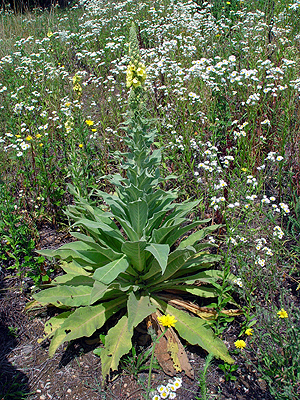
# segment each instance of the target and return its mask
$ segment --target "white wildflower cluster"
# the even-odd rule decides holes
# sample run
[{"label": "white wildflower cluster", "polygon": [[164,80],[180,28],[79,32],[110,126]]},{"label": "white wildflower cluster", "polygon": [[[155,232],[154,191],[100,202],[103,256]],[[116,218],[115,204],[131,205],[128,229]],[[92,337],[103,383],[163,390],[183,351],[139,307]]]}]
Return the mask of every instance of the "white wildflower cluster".
[{"label": "white wildflower cluster", "polygon": [[243,286],[242,279],[241,278],[237,278],[233,280],[233,283],[242,288]]},{"label": "white wildflower cluster", "polygon": [[263,205],[270,204],[271,207],[274,213],[279,213],[283,210],[284,214],[289,214],[290,212],[289,206],[285,203],[281,202],[278,204],[274,203],[276,202],[276,198],[273,196],[272,195],[269,199],[266,195],[263,195],[263,197],[261,200],[261,204]]},{"label": "white wildflower cluster", "polygon": [[234,126],[233,135],[235,140],[236,140],[241,137],[246,137],[247,134],[246,133],[244,129],[249,123],[247,121],[240,125],[240,124],[237,123],[239,122],[238,120],[234,120],[232,123],[232,126]]},{"label": "white wildflower cluster", "polygon": [[247,181],[245,182],[249,185],[253,185],[252,186],[254,189],[257,185],[257,179],[251,175],[248,175],[247,177]]},{"label": "white wildflower cluster", "polygon": [[284,160],[284,157],[277,155],[277,153],[275,152],[269,152],[266,158],[266,160],[269,160],[273,162],[279,162]]},{"label": "white wildflower cluster", "polygon": [[264,267],[266,262],[265,259],[260,258],[262,257],[257,257],[256,262],[255,260],[255,264],[260,266],[263,267]]},{"label": "white wildflower cluster", "polygon": [[273,236],[278,238],[281,239],[283,238],[284,234],[284,233],[280,227],[281,226],[275,226],[273,229]]},{"label": "white wildflower cluster", "polygon": [[157,392],[152,398],[152,400],[171,399],[175,399],[176,397],[176,390],[180,388],[182,385],[182,379],[183,378],[177,377],[173,380],[170,379],[167,385],[159,385],[156,390]]}]

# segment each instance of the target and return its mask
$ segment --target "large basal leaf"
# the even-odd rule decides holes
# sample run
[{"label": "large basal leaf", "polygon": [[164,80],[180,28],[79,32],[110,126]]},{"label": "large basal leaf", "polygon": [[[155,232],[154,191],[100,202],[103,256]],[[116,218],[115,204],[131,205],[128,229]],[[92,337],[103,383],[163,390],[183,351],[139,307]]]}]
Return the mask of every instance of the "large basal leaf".
[{"label": "large basal leaf", "polygon": [[189,259],[191,255],[195,253],[195,250],[192,248],[187,248],[183,250],[176,250],[169,255],[167,268],[163,274],[152,281],[153,286],[158,284],[159,283],[169,279],[171,277],[178,271],[182,268],[185,262]]},{"label": "large basal leaf", "polygon": [[111,328],[105,338],[105,345],[104,349],[102,349],[100,354],[102,367],[102,373],[103,377],[109,374],[110,370],[114,371],[118,369],[120,359],[124,355],[129,352],[132,347],[131,339],[133,334],[133,330],[128,328],[128,320],[126,315],[124,315],[113,328]]},{"label": "large basal leaf", "polygon": [[205,298],[210,298],[217,297],[218,293],[215,288],[204,286],[186,286],[182,284],[180,285],[170,285],[170,283],[166,283],[164,287],[164,284],[161,285],[161,290],[174,290],[178,291],[178,295],[180,296],[180,292],[186,293],[190,293],[198,297]]},{"label": "large basal leaf", "polygon": [[120,273],[125,272],[129,265],[126,255],[122,255],[124,256],[107,264],[106,265],[95,270],[94,275],[93,273],[93,278],[103,283],[108,285],[109,284],[116,279],[116,278]]},{"label": "large basal leaf", "polygon": [[156,307],[152,305],[149,296],[140,296],[136,297],[135,293],[131,292],[129,296],[127,304],[128,316],[128,325],[130,329],[134,328],[148,316],[156,311]]},{"label": "large basal leaf", "polygon": [[143,231],[146,225],[148,217],[148,207],[146,201],[142,199],[139,199],[139,200],[132,202],[128,204],[128,212],[130,217],[131,223],[131,225],[136,233],[137,233],[139,238],[143,235]]},{"label": "large basal leaf", "polygon": [[168,258],[170,249],[169,245],[165,244],[160,244],[150,243],[145,249],[146,251],[151,253],[160,265],[162,273],[164,273],[168,262]]},{"label": "large basal leaf", "polygon": [[169,305],[158,298],[155,298],[154,304],[157,304],[157,307],[166,314],[173,315],[177,321],[175,325],[175,328],[179,335],[192,345],[198,345],[203,348],[208,352],[213,354],[217,358],[219,358],[231,364],[235,361],[231,358],[225,345],[220,339],[215,336],[213,331],[209,328],[205,322],[197,317],[193,317],[188,314]]},{"label": "large basal leaf", "polygon": [[55,278],[52,282],[54,284],[66,285],[71,286],[93,286],[94,282],[94,279],[90,276],[81,275],[75,276],[70,274],[66,274],[66,275],[59,276]]},{"label": "large basal leaf", "polygon": [[131,241],[126,241],[122,246],[122,251],[129,259],[132,265],[137,271],[141,271],[145,268],[146,256],[145,249],[148,243],[144,240],[139,240],[141,241],[129,242]]},{"label": "large basal leaf", "polygon": [[[223,225],[211,225],[213,226],[206,227],[193,233],[190,235],[179,244],[178,248],[183,248],[187,246],[193,245],[198,241],[202,240],[206,235],[214,231]],[[205,221],[199,221],[202,223]],[[208,221],[210,220],[205,220]]]},{"label": "large basal leaf", "polygon": [[163,226],[157,229],[154,229],[152,232],[152,240],[156,243],[166,243],[166,239],[170,233],[174,231],[174,230],[178,230],[181,225],[181,224],[186,220],[182,219],[175,225],[167,226]]},{"label": "large basal leaf", "polygon": [[60,265],[63,270],[68,274],[73,274],[74,276],[79,275],[91,276],[90,275],[90,273],[85,270],[85,269],[75,262],[74,261],[70,262],[68,262],[62,261]]},{"label": "large basal leaf", "polygon": [[108,291],[108,285],[105,284],[96,280],[95,282],[94,280],[93,288],[90,297],[90,301],[89,305],[91,305],[95,303],[97,301],[103,298],[104,294]]},{"label": "large basal leaf", "polygon": [[211,283],[223,278],[223,272],[218,270],[207,270],[209,271],[204,271],[187,276],[183,276],[179,277],[176,279],[172,280],[172,283],[178,283],[176,284],[185,283],[183,284],[189,285],[193,284],[197,281],[208,283]]},{"label": "large basal leaf", "polygon": [[77,286],[75,287],[62,285],[43,290],[33,296],[37,301],[43,305],[50,304],[54,305],[59,306],[63,305],[73,307],[84,306],[89,304],[92,287],[90,286]]},{"label": "large basal leaf", "polygon": [[67,311],[53,317],[45,323],[44,329],[44,333],[45,333],[44,337],[40,339],[38,339],[38,343],[40,343],[46,339],[46,338],[50,338],[54,335],[55,331],[59,328],[70,315],[72,313],[71,311]]},{"label": "large basal leaf", "polygon": [[169,244],[171,246],[180,238],[187,232],[192,229],[200,225],[201,223],[201,221],[194,221],[196,222],[191,222],[191,223],[179,229],[177,229],[170,233],[165,240],[165,243]]},{"label": "large basal leaf", "polygon": [[84,336],[89,337],[98,329],[102,327],[105,322],[116,312],[120,310],[126,303],[127,296],[121,297],[121,296],[111,301],[94,306],[87,306],[76,309],[74,313],[69,316],[64,322],[59,329],[57,329],[54,335],[49,348],[49,356],[52,357],[59,346],[64,342],[73,340]]}]

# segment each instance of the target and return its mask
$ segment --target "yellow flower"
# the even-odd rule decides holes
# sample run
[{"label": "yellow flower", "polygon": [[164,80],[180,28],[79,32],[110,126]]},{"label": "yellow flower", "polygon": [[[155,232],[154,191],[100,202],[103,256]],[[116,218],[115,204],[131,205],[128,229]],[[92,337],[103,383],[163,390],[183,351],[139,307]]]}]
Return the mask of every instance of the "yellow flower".
[{"label": "yellow flower", "polygon": [[96,132],[98,130],[94,128],[90,130],[93,132]]},{"label": "yellow flower", "polygon": [[83,144],[80,144],[78,145],[80,149],[81,148],[83,147]]},{"label": "yellow flower", "polygon": [[40,134],[36,134],[36,138],[38,139],[42,137],[42,135]]},{"label": "yellow flower", "polygon": [[278,318],[288,318],[288,314],[283,308],[278,312],[277,311],[277,315],[280,317]]},{"label": "yellow flower", "polygon": [[43,143],[40,143],[39,146],[42,147],[43,147]]},{"label": "yellow flower", "polygon": [[53,34],[50,29],[47,34],[48,39],[49,38],[53,36]]},{"label": "yellow flower", "polygon": [[174,316],[168,314],[165,316],[158,317],[158,321],[160,325],[167,327],[174,327],[177,321]]},{"label": "yellow flower", "polygon": [[253,329],[252,328],[248,328],[247,330],[246,328],[245,334],[249,336],[252,336],[253,334]]},{"label": "yellow flower", "polygon": [[18,138],[20,138],[22,136],[18,134],[14,135]]},{"label": "yellow flower", "polygon": [[67,107],[70,107],[71,103],[69,102],[65,103],[66,108]]},{"label": "yellow flower", "polygon": [[235,347],[239,349],[244,349],[246,346],[246,344],[244,340],[236,340],[238,341],[234,342]]},{"label": "yellow flower", "polygon": [[89,126],[93,126],[94,125],[94,121],[93,121],[89,119],[88,119],[84,121],[86,122],[85,123]]},{"label": "yellow flower", "polygon": [[81,77],[78,75],[76,73],[72,79],[73,85],[75,86],[81,82]]},{"label": "yellow flower", "polygon": [[29,141],[33,139],[31,135],[28,135],[26,138],[27,141]]},{"label": "yellow flower", "polygon": [[243,172],[247,172],[247,168],[241,168],[242,173]]}]

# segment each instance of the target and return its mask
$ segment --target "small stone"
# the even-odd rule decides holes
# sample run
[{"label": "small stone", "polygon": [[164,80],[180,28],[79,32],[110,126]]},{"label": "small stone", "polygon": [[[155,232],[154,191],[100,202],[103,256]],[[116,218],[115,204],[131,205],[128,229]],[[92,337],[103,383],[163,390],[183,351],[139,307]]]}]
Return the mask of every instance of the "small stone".
[{"label": "small stone", "polygon": [[71,393],[72,391],[73,390],[69,389],[68,388],[67,393]]}]

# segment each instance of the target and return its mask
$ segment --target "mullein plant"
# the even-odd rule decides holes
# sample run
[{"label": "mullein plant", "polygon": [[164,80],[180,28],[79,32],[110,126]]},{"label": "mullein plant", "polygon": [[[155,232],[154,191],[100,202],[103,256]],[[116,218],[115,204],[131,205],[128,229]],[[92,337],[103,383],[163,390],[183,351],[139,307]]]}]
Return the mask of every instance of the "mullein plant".
[{"label": "mullein plant", "polygon": [[[207,300],[216,296],[213,284],[222,278],[222,272],[211,268],[221,257],[209,253],[208,248],[215,245],[207,243],[199,243],[206,235],[217,229],[217,225],[202,227],[211,220],[190,222],[187,217],[198,204],[198,200],[179,203],[174,202],[177,198],[176,191],[163,191],[159,185],[167,179],[160,177],[161,149],[152,150],[156,130],[151,129],[151,120],[147,118],[145,102],[146,91],[144,85],[146,77],[145,67],[141,62],[134,23],[130,30],[130,63],[127,72],[127,86],[130,90],[128,116],[124,126],[126,144],[129,152],[119,155],[124,173],[105,177],[115,188],[112,195],[96,189],[92,197],[99,196],[101,206],[96,206],[91,200],[82,198],[73,190],[77,202],[68,208],[67,215],[75,221],[73,236],[77,241],[66,244],[55,250],[44,250],[39,252],[49,257],[59,258],[65,274],[53,280],[52,286],[34,295],[35,300],[42,305],[51,304],[64,310],[45,324],[45,338],[51,339],[49,355],[53,356],[58,347],[64,342],[92,335],[110,319],[108,331],[105,338],[105,344],[100,353],[103,377],[118,368],[120,358],[131,350],[134,328],[151,315],[171,314],[177,320],[175,329],[177,334],[191,344],[200,346],[213,355],[229,363],[233,362],[224,343],[216,337],[206,321],[197,316],[197,307],[191,308],[191,303],[184,300],[185,295],[193,296],[195,301]],[[178,309],[169,303],[179,297],[181,308],[186,306],[194,315]],[[190,230],[196,231],[186,237]]]}]

